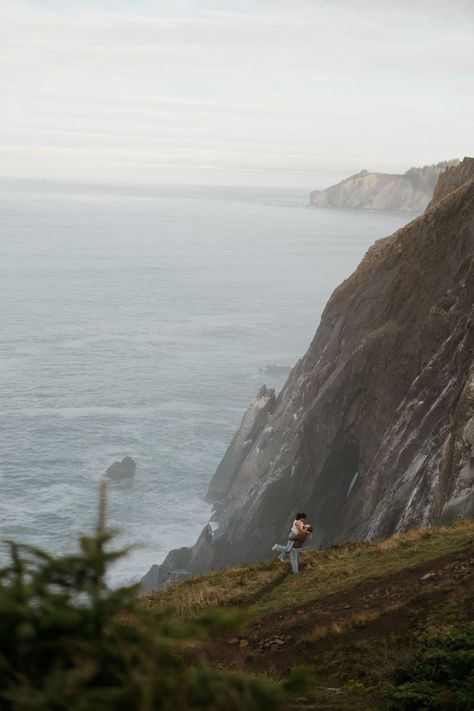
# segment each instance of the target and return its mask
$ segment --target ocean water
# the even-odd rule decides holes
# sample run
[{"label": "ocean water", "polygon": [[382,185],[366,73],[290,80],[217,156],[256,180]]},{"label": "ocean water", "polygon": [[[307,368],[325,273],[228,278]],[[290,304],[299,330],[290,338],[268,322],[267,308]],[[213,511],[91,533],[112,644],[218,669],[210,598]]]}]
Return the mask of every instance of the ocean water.
[{"label": "ocean water", "polygon": [[0,196],[0,536],[47,547],[52,552],[71,550],[78,535],[90,531],[95,522],[98,486],[104,471],[115,460],[129,454],[138,464],[134,479],[109,485],[109,525],[118,531],[117,544],[134,544],[138,547],[112,570],[112,584],[135,581],[173,547],[192,544],[211,513],[203,498],[209,481],[241,419],[244,410],[263,382],[279,390],[287,376],[267,366],[291,366],[304,353],[314,334],[324,305],[334,287],[354,269],[370,244],[406,223],[411,216],[394,213],[319,210],[307,207],[307,195],[299,190],[171,189],[152,191],[75,188],[3,189]]}]

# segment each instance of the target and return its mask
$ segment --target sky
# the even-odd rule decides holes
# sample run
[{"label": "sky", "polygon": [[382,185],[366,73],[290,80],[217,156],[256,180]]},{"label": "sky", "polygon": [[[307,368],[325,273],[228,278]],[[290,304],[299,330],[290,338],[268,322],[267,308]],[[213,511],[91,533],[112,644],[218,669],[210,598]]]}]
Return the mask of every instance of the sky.
[{"label": "sky", "polygon": [[474,3],[470,0],[397,0],[251,0],[0,0],[0,176],[82,182],[141,184],[236,185],[318,188],[364,169],[390,173],[474,153]]}]

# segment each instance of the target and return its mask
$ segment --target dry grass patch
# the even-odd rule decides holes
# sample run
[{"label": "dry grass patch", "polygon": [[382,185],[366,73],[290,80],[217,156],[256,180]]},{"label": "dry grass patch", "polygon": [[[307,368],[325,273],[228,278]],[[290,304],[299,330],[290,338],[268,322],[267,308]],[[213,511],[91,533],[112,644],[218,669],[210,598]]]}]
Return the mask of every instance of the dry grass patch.
[{"label": "dry grass patch", "polygon": [[152,593],[142,598],[142,604],[147,607],[172,607],[179,619],[188,619],[211,608],[234,606],[249,606],[262,594],[281,579],[284,574],[281,569],[276,567],[270,563],[262,563],[254,566],[245,566],[229,569],[200,576],[196,576],[171,586],[169,588]]},{"label": "dry grass patch", "polygon": [[305,605],[309,605],[330,594],[343,591],[369,581],[378,580],[407,568],[415,566],[434,558],[463,549],[474,541],[474,521],[460,523],[450,528],[427,528],[414,530],[399,534],[383,542],[371,543],[364,542],[358,543],[351,542],[322,551],[306,551],[300,556],[302,569],[299,576],[288,575],[284,582],[266,595],[258,605],[258,610],[262,615],[273,614],[283,608],[287,611]]},{"label": "dry grass patch", "polygon": [[305,642],[311,642],[320,641],[331,636],[339,636],[349,632],[354,629],[364,627],[376,620],[389,609],[378,611],[364,611],[358,612],[342,620],[332,622],[326,625],[316,625],[309,634],[304,637]]},{"label": "dry grass patch", "polygon": [[449,528],[427,528],[410,531],[377,543],[351,542],[324,550],[305,550],[300,554],[301,572],[298,576],[292,575],[290,567],[273,561],[212,572],[206,575],[194,577],[142,598],[142,605],[153,607],[173,607],[179,619],[188,619],[211,608],[235,606],[253,607],[258,617],[282,613],[285,617],[299,607],[309,607],[327,595],[344,591],[370,581],[382,579],[405,568],[411,568],[436,557],[462,549],[474,541],[474,522],[463,522]]}]

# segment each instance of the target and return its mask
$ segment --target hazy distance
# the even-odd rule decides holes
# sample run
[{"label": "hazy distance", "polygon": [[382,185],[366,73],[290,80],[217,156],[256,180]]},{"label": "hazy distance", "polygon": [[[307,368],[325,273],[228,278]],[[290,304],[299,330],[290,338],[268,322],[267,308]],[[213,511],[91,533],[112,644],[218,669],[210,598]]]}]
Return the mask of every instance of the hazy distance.
[{"label": "hazy distance", "polygon": [[474,113],[474,4],[457,0],[448,4],[435,1],[402,2],[340,1],[208,1],[81,0],[71,3],[49,0],[2,0],[0,11],[0,42],[2,47],[0,173],[3,177],[147,184],[289,185],[310,190],[362,169],[392,172],[472,153]]}]

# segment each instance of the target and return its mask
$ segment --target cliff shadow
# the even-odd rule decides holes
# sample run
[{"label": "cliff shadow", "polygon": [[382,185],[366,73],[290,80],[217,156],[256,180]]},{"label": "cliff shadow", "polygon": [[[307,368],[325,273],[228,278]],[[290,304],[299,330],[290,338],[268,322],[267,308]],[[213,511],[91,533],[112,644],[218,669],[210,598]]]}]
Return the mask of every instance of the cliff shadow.
[{"label": "cliff shadow", "polygon": [[338,531],[342,523],[343,517],[356,488],[360,485],[359,458],[360,449],[356,442],[334,444],[326,459],[308,505],[312,517],[314,516],[316,540],[318,546],[325,547],[331,545],[337,538]]}]

